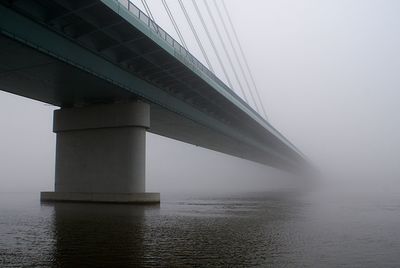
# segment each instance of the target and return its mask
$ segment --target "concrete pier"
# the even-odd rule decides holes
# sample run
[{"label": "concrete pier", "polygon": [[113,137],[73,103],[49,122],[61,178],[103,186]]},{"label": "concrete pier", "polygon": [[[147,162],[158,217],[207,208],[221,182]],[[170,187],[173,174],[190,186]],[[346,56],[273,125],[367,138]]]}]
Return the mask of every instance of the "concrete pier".
[{"label": "concrete pier", "polygon": [[55,184],[55,192],[41,192],[41,201],[107,202],[128,203],[160,203],[160,193],[145,193],[145,173],[146,131],[150,126],[150,108],[148,104],[140,102],[95,105],[79,108],[65,108],[54,111],[54,126],[53,131],[57,134],[56,151]]}]

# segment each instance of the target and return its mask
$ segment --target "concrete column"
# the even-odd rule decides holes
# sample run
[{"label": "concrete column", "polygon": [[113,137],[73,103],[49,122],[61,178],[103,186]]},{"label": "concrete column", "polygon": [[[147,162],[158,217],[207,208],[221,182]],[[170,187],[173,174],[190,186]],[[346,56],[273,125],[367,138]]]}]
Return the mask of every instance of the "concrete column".
[{"label": "concrete column", "polygon": [[54,111],[54,131],[57,135],[56,149],[55,192],[41,192],[41,201],[75,201],[98,202],[145,203],[149,202],[156,203],[160,201],[159,193],[145,193],[145,143],[146,129],[150,127],[150,105],[140,102],[130,102],[132,103],[96,105],[80,108],[65,108]]}]

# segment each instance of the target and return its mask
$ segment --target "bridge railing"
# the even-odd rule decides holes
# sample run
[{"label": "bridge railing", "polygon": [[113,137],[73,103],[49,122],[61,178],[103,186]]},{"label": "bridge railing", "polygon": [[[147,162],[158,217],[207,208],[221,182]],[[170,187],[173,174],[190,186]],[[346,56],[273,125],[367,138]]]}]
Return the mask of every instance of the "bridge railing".
[{"label": "bridge railing", "polygon": [[265,121],[252,107],[241,98],[219,78],[210,70],[170,35],[164,30],[154,21],[129,0],[115,0],[125,7],[134,15],[141,21],[145,24],[154,32],[174,48],[174,52],[177,54],[195,68],[200,71],[211,79],[237,99],[243,104],[248,107],[261,119]]}]

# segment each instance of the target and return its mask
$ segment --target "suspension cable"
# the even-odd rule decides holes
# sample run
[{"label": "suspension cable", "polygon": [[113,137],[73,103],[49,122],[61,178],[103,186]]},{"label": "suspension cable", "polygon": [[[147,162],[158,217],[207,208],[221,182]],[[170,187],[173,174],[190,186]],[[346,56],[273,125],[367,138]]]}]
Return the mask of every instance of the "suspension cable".
[{"label": "suspension cable", "polygon": [[183,0],[178,0],[180,6],[192,31],[194,35],[198,45],[201,51],[204,58],[205,59],[210,70],[214,73],[214,71],[211,63],[208,57],[200,39],[187,11],[182,1]]},{"label": "suspension cable", "polygon": [[203,17],[197,4],[195,0],[192,0],[194,6],[197,14],[199,16],[201,23],[203,27],[212,46],[214,52],[226,78],[229,86],[232,90],[234,90],[232,86],[231,80],[230,80],[228,75],[221,58],[216,47],[212,37],[210,33]]},{"label": "suspension cable", "polygon": [[188,48],[181,33],[177,24],[172,14],[170,9],[169,8],[167,3],[166,0],[162,0],[162,2],[167,13],[175,29],[182,44],[187,51],[188,49]]},{"label": "suspension cable", "polygon": [[230,34],[224,19],[223,18],[222,13],[218,5],[216,0],[213,0],[214,5],[216,8],[218,15],[219,16],[222,23],[223,27],[225,33],[228,38],[229,42],[234,53],[235,58],[238,63],[241,73],[244,78],[247,88],[250,93],[251,97],[252,100],[255,105],[257,112],[260,112],[257,101],[256,100],[252,91],[249,81],[241,63],[240,58],[237,51]]},{"label": "suspension cable", "polygon": [[147,14],[150,18],[152,20],[155,22],[155,20],[149,7],[146,0],[141,0],[142,3],[144,7]]},{"label": "suspension cable", "polygon": [[145,9],[148,16],[151,20],[150,20],[156,32],[159,33],[159,28],[157,24],[156,23],[155,18],[152,13],[151,10],[148,5],[146,0],[141,0],[142,3]]},{"label": "suspension cable", "polygon": [[247,103],[248,103],[248,100],[243,87],[241,83],[235,68],[234,67],[233,62],[230,56],[224,41],[218,27],[214,17],[209,6],[207,2],[207,0],[204,0],[205,5],[211,19],[213,25],[216,31],[218,37],[223,47],[223,49],[226,55],[231,66],[235,77],[238,83],[244,98]]},{"label": "suspension cable", "polygon": [[240,51],[245,63],[245,65],[249,74],[253,85],[257,94],[258,99],[261,105],[265,118],[268,119],[267,112],[266,114],[265,108],[261,99],[258,88],[255,82],[255,80],[250,68],[246,57],[244,53],[243,48],[240,41],[238,37],[238,35],[233,24],[231,17],[227,8],[224,0],[222,0],[223,6],[229,22],[234,34],[236,41],[238,44]]}]

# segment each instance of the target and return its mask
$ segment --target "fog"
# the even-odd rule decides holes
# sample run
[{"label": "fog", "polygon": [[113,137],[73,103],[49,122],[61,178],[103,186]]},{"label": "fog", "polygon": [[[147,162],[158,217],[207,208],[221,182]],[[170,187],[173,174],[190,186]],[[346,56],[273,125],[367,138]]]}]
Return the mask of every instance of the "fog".
[{"label": "fog", "polygon": [[[385,0],[338,0],[334,1],[308,0],[251,1],[229,0],[227,3],[255,77],[271,124],[300,149],[325,176],[321,179],[326,186],[375,190],[399,190],[400,117],[399,113],[400,85],[400,19],[399,14],[400,2]],[[269,190],[277,187],[277,178],[283,176],[280,172],[271,168],[161,137],[149,134],[147,144],[147,191],[165,192],[170,191],[240,191]],[[0,91],[0,191],[22,192],[52,190],[54,182],[55,135],[52,131],[52,112],[55,107]],[[173,30],[155,6],[158,1],[150,1],[161,24],[172,34]],[[188,37],[195,53],[195,43]],[[183,22],[184,18],[177,13],[177,18]],[[191,1],[184,1],[189,7]]]}]

